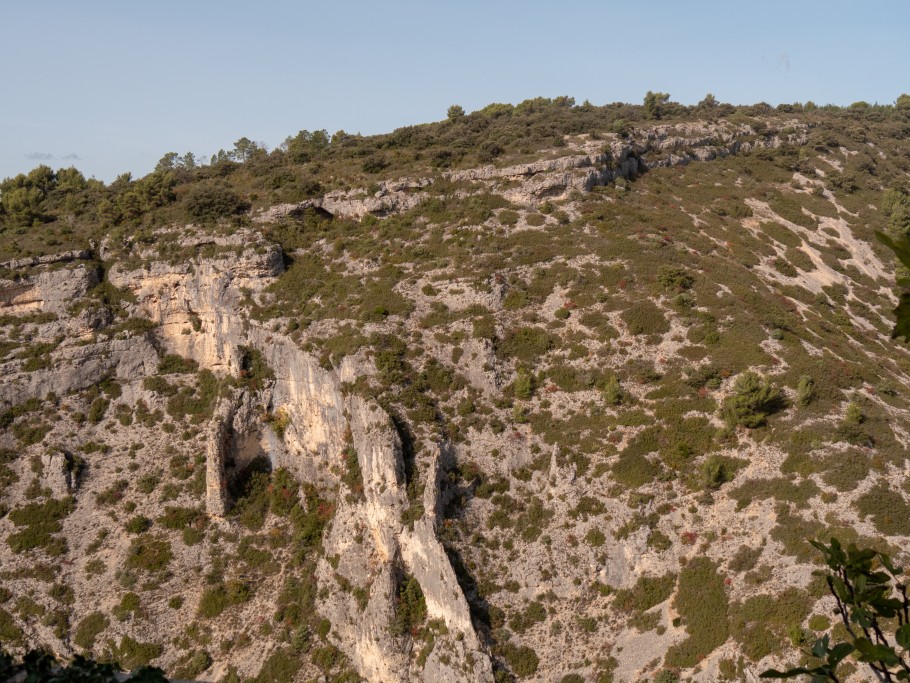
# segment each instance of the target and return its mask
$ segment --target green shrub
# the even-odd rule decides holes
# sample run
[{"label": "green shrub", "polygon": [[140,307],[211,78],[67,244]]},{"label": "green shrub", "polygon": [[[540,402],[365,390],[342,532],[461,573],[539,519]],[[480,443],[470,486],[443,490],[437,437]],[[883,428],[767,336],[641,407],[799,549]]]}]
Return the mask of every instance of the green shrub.
[{"label": "green shrub", "polygon": [[502,225],[513,226],[517,224],[519,219],[519,214],[511,209],[501,209],[497,215],[497,219]]},{"label": "green shrub", "polygon": [[704,462],[701,467],[701,480],[704,487],[710,489],[714,489],[718,488],[723,484],[732,481],[738,469],[744,465],[743,461],[722,456],[711,454]]},{"label": "green shrub", "polygon": [[592,547],[602,547],[606,540],[605,535],[599,529],[593,528],[585,534],[585,541]]},{"label": "green shrub", "polygon": [[157,375],[145,378],[143,381],[143,388],[148,391],[152,391],[165,396],[171,396],[177,393],[179,388],[171,384],[163,377]]},{"label": "green shrub", "polygon": [[625,394],[616,376],[611,374],[606,379],[603,384],[603,389],[602,391],[604,399],[608,405],[615,406],[620,405],[625,400]]},{"label": "green shrub", "polygon": [[662,470],[661,466],[642,454],[633,452],[629,446],[621,453],[611,469],[614,479],[618,482],[634,489],[654,481],[660,474]]},{"label": "green shrub", "polygon": [[534,377],[528,372],[522,368],[517,373],[513,386],[513,390],[515,397],[526,401],[532,397],[534,390]]},{"label": "green shrub", "polygon": [[861,518],[872,517],[873,522],[880,533],[889,536],[905,536],[910,535],[910,507],[900,492],[891,488],[882,481],[856,500],[855,505]]},{"label": "green shrub", "polygon": [[270,477],[268,471],[268,461],[263,458],[258,458],[248,465],[239,475],[233,485],[232,493],[235,500],[231,513],[244,526],[252,530],[262,529],[270,505],[268,489],[270,482]]},{"label": "green shrub", "polygon": [[164,374],[186,374],[198,372],[198,363],[191,359],[187,359],[175,354],[167,354],[161,359],[158,369],[159,373]]},{"label": "green shrub", "polygon": [[198,382],[197,387],[181,387],[169,397],[166,408],[169,415],[176,420],[181,420],[186,416],[190,417],[192,422],[198,423],[210,417],[219,392],[219,384],[217,378],[208,370],[201,370],[198,375]]},{"label": "green shrub", "polygon": [[8,536],[7,542],[15,554],[39,548],[43,548],[49,555],[58,556],[64,552],[65,542],[53,536],[62,530],[61,521],[73,511],[74,503],[71,497],[60,499],[52,499],[42,503],[31,503],[13,510],[9,514],[9,520],[22,529]]},{"label": "green shrub", "polygon": [[165,528],[175,530],[183,530],[191,526],[204,527],[207,525],[208,519],[204,511],[198,507],[184,507],[167,505],[164,509],[164,514],[157,518],[156,522]]},{"label": "green shrub", "polygon": [[196,679],[212,665],[213,661],[210,655],[205,650],[192,650],[179,659],[174,666],[172,674],[174,678],[188,680]]},{"label": "green shrub", "polygon": [[286,468],[278,468],[271,475],[268,488],[269,500],[269,509],[272,514],[283,517],[287,517],[299,502],[298,493],[300,486],[291,473]]},{"label": "green shrub", "polygon": [[506,643],[502,646],[503,656],[513,673],[519,677],[525,677],[534,675],[537,671],[539,664],[539,659],[537,654],[530,646],[517,646],[511,643]]},{"label": "green shrub", "polygon": [[769,380],[762,378],[754,372],[749,371],[742,374],[734,382],[732,395],[725,399],[721,409],[721,413],[728,425],[755,428],[765,424],[769,416],[785,407],[785,400],[780,390],[773,386]]},{"label": "green shrub", "polygon": [[851,449],[845,452],[832,453],[824,459],[821,466],[822,478],[825,483],[835,487],[838,491],[845,492],[855,490],[862,481],[869,475],[871,467],[870,457],[858,449]]},{"label": "green shrub", "polygon": [[414,577],[405,574],[398,588],[395,617],[391,625],[391,630],[393,634],[400,636],[408,634],[413,634],[426,618],[427,609],[425,599],[421,587]]},{"label": "green shrub", "polygon": [[95,496],[97,505],[106,506],[113,505],[120,502],[123,498],[129,486],[129,481],[122,479],[116,481],[106,489]]},{"label": "green shrub", "polygon": [[301,666],[300,659],[289,647],[275,649],[264,662],[258,675],[253,679],[254,683],[285,683],[294,679]]},{"label": "green shrub", "polygon": [[810,617],[808,621],[808,627],[812,630],[818,632],[826,631],[830,628],[831,624],[830,618],[824,615],[816,614]]},{"label": "green shrub", "polygon": [[677,267],[664,267],[658,276],[658,281],[662,288],[669,291],[680,292],[690,289],[694,283],[694,277],[684,269]]},{"label": "green shrub", "polygon": [[659,577],[640,576],[633,588],[616,591],[614,605],[618,609],[626,613],[639,612],[644,612],[660,604],[669,598],[676,584],[676,574],[667,574]]},{"label": "green shrub", "polygon": [[23,632],[16,623],[15,619],[4,609],[0,608],[0,641],[7,645],[11,644],[15,645],[21,643],[24,636]]},{"label": "green shrub", "polygon": [[126,635],[121,638],[120,644],[111,650],[114,658],[124,670],[132,670],[142,666],[148,665],[153,660],[161,655],[163,648],[160,644],[145,642],[140,642]]},{"label": "green shrub", "polygon": [[73,637],[73,641],[77,646],[86,651],[90,651],[93,647],[97,636],[107,628],[109,624],[108,618],[100,612],[95,611],[83,618],[77,625]]},{"label": "green shrub", "polygon": [[625,323],[631,335],[641,335],[664,334],[670,330],[670,326],[661,309],[649,300],[638,300],[623,310],[620,316]]},{"label": "green shrub", "polygon": [[106,566],[103,560],[99,559],[93,559],[86,563],[85,568],[85,574],[90,577],[102,574],[106,571]]},{"label": "green shrub", "polygon": [[671,647],[665,658],[665,666],[687,668],[694,666],[727,640],[729,634],[728,615],[728,602],[723,578],[717,572],[716,565],[706,557],[696,557],[687,563],[680,573],[679,586],[674,604],[681,617],[689,635],[688,639]]},{"label": "green shrub", "polygon": [[547,613],[545,608],[539,601],[532,601],[524,610],[513,615],[509,620],[509,626],[515,633],[522,634],[534,625],[545,621]]},{"label": "green shrub", "polygon": [[241,382],[252,389],[260,389],[266,382],[275,379],[274,371],[268,364],[260,351],[252,347],[243,346],[238,347],[239,359],[239,371]]},{"label": "green shrub", "polygon": [[158,573],[167,569],[173,557],[170,542],[164,538],[143,535],[133,540],[129,547],[125,565],[127,569],[136,569],[154,573]]},{"label": "green shrub", "polygon": [[118,606],[114,608],[113,613],[119,620],[126,620],[129,616],[137,614],[140,610],[141,602],[139,595],[133,592],[129,592],[124,594]]},{"label": "green shrub", "polygon": [[528,364],[533,364],[537,359],[548,351],[554,346],[556,341],[553,336],[541,328],[533,327],[519,327],[509,331],[498,347],[506,355]]},{"label": "green shrub", "polygon": [[190,221],[205,223],[213,223],[220,219],[241,213],[249,208],[249,204],[228,187],[214,184],[197,184],[192,186],[183,199],[182,205],[185,216]]},{"label": "green shrub", "polygon": [[290,415],[286,409],[280,406],[277,410],[266,415],[265,420],[279,438],[283,438],[286,431],[291,422]]},{"label": "green shrub", "polygon": [[609,316],[599,311],[589,311],[582,314],[578,319],[581,324],[591,330],[597,340],[603,343],[618,337],[617,330],[613,325]]},{"label": "green shrub", "polygon": [[741,643],[744,654],[753,661],[757,661],[767,656],[781,651],[782,647],[786,644],[791,631],[801,636],[800,625],[809,612],[812,601],[807,591],[790,587],[778,595],[753,595],[741,603],[731,606],[730,613],[731,635]]},{"label": "green shrub", "polygon": [[249,587],[241,581],[231,580],[233,581],[222,582],[208,588],[204,591],[200,600],[198,612],[201,618],[214,618],[222,614],[224,610],[231,606],[241,604],[250,599],[251,595]]},{"label": "green shrub", "polygon": [[747,506],[752,500],[763,500],[769,498],[792,503],[799,507],[805,507],[810,499],[820,494],[821,491],[816,483],[810,479],[795,482],[785,477],[751,479],[737,488],[728,492],[728,496],[737,501],[737,509],[741,509]]},{"label": "green shrub", "polygon": [[363,498],[364,489],[362,472],[360,466],[358,454],[353,447],[346,448],[345,465],[345,472],[342,481],[355,498]]},{"label": "green shrub", "polygon": [[99,423],[104,417],[110,402],[103,398],[99,397],[94,400],[91,405],[87,416],[88,422],[95,424]]},{"label": "green shrub", "polygon": [[814,380],[810,377],[806,375],[800,376],[797,384],[795,401],[798,406],[802,407],[806,407],[812,402],[815,393],[814,384]]},{"label": "green shrub", "polygon": [[730,571],[740,573],[753,569],[761,555],[764,549],[763,547],[752,548],[746,545],[741,545],[740,547],[730,560],[728,566]]},{"label": "green shrub", "polygon": [[152,523],[150,519],[141,515],[137,515],[128,520],[125,526],[126,532],[133,534],[139,534],[145,532],[151,527]]}]

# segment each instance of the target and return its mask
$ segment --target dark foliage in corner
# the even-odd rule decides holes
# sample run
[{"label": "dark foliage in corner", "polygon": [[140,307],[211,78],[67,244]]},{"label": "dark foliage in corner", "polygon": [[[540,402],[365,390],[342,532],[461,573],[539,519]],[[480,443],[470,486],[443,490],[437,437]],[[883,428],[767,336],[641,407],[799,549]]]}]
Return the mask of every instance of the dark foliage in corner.
[{"label": "dark foliage in corner", "polygon": [[49,653],[39,650],[32,650],[19,661],[0,650],[0,680],[7,681],[15,677],[25,675],[23,680],[36,683],[115,683],[121,681],[132,683],[168,683],[163,671],[155,667],[141,667],[125,678],[118,676],[119,672],[115,664],[96,662],[78,655],[68,665],[62,665]]},{"label": "dark foliage in corner", "polygon": [[[834,613],[840,617],[849,637],[843,642],[832,645],[828,634],[817,640],[806,654],[810,664],[785,671],[769,670],[762,673],[761,678],[791,678],[808,674],[813,682],[839,681],[837,670],[843,660],[853,654],[856,660],[869,666],[878,681],[910,680],[910,601],[905,583],[900,580],[904,570],[894,565],[888,555],[868,548],[858,548],[852,543],[845,551],[837,540],[832,538],[829,545],[813,541],[812,545],[822,552],[828,569],[817,573],[823,576],[838,605]],[[895,633],[886,633],[892,626]]]}]

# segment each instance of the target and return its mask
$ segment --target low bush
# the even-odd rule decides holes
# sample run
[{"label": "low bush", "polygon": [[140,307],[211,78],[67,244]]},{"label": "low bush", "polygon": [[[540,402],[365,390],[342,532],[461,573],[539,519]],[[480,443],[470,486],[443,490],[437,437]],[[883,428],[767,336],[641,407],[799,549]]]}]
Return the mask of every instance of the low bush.
[{"label": "low bush", "polygon": [[531,365],[541,356],[554,347],[556,342],[555,338],[543,329],[535,327],[518,327],[507,332],[506,336],[499,345],[499,350],[505,355]]},{"label": "low bush", "polygon": [[213,661],[210,655],[205,650],[194,650],[187,653],[177,661],[174,666],[172,676],[177,679],[192,680],[197,678],[212,665]]},{"label": "low bush", "polygon": [[75,503],[71,497],[61,499],[52,499],[42,503],[31,503],[13,510],[9,514],[9,520],[22,529],[8,536],[7,542],[15,554],[41,548],[54,557],[64,553],[65,543],[53,535],[62,530],[61,521],[72,512]]},{"label": "low bush", "polygon": [[878,484],[858,498],[855,503],[856,508],[862,518],[871,517],[879,532],[888,536],[905,536],[910,535],[910,506],[900,492],[891,488],[883,482]]},{"label": "low bush", "polygon": [[109,624],[108,618],[102,613],[97,611],[85,616],[77,625],[73,637],[73,642],[79,647],[85,651],[91,651],[94,645],[97,636],[107,628]]},{"label": "low bush", "polygon": [[101,506],[106,506],[113,505],[120,502],[124,497],[125,493],[129,486],[129,482],[122,479],[115,481],[110,487],[95,495],[96,503]]},{"label": "low bush", "polygon": [[128,533],[135,534],[139,534],[145,532],[151,527],[152,523],[150,519],[141,515],[137,515],[128,520],[125,525],[125,529]]},{"label": "low bush", "polygon": [[168,540],[160,537],[148,536],[143,535],[133,540],[128,550],[125,566],[128,569],[135,569],[157,574],[167,569],[173,557],[171,546]]},{"label": "low bush", "polygon": [[240,581],[233,580],[219,583],[206,589],[201,596],[198,611],[199,616],[208,619],[218,617],[228,607],[244,603],[249,600],[252,594],[248,586]]},{"label": "low bush", "polygon": [[644,612],[667,600],[671,595],[676,584],[676,574],[667,574],[659,577],[640,576],[632,588],[616,591],[614,606],[625,613]]},{"label": "low bush", "polygon": [[681,617],[689,635],[688,639],[670,648],[665,658],[665,666],[687,668],[694,666],[727,640],[729,634],[728,615],[728,601],[723,578],[718,573],[715,563],[704,557],[695,557],[680,572],[679,585],[674,604]]},{"label": "low bush", "polygon": [[528,646],[519,646],[508,642],[501,646],[503,656],[513,673],[519,677],[524,677],[531,676],[536,673],[539,665],[539,658],[535,650]]},{"label": "low bush", "polygon": [[163,647],[159,644],[155,643],[137,641],[129,636],[123,636],[119,644],[112,651],[114,660],[118,662],[121,667],[126,670],[132,670],[142,666],[148,665],[153,660],[160,656],[163,651]]},{"label": "low bush", "polygon": [[193,185],[182,201],[183,212],[189,221],[204,223],[213,223],[220,219],[241,213],[249,208],[249,204],[228,187],[214,184],[199,184]]},{"label": "low bush", "polygon": [[158,369],[159,373],[164,374],[187,374],[197,372],[198,368],[198,363],[191,359],[187,359],[175,354],[167,354],[161,359]]},{"label": "low bush", "polygon": [[664,334],[670,330],[670,326],[662,310],[649,300],[640,300],[630,305],[622,311],[620,316],[626,325],[631,335],[641,335]]},{"label": "low bush", "polygon": [[708,489],[717,489],[723,484],[732,481],[737,471],[745,464],[744,461],[718,455],[712,454],[704,461],[701,467],[701,477],[702,485]]},{"label": "low bush", "polygon": [[348,447],[346,451],[345,460],[345,472],[342,481],[354,497],[362,500],[364,491],[362,472],[360,467],[358,454],[353,447]]}]

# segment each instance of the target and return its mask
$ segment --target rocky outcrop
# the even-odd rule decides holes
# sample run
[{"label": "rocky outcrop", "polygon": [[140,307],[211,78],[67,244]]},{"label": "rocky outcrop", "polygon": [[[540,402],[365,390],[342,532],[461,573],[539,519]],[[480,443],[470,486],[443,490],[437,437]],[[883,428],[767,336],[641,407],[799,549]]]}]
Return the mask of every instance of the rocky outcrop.
[{"label": "rocky outcrop", "polygon": [[55,449],[41,455],[41,483],[43,488],[50,489],[54,497],[63,497],[71,494],[75,488],[76,483],[74,475],[74,462],[71,455],[60,449]]},{"label": "rocky outcrop", "polygon": [[63,345],[51,354],[51,366],[33,371],[22,371],[20,360],[0,364],[0,372],[5,376],[0,388],[0,407],[15,405],[31,398],[42,398],[51,393],[61,395],[89,387],[108,377],[124,380],[140,379],[156,372],[159,360],[158,355],[147,335],[141,334],[124,338],[84,345]]},{"label": "rocky outcrop", "polygon": [[231,396],[220,400],[215,410],[206,435],[206,509],[209,515],[217,518],[224,517],[228,510],[229,502],[226,472],[226,465],[232,446],[232,424],[236,408],[236,396]]},{"label": "rocky outcrop", "polygon": [[[442,674],[458,682],[493,680],[489,656],[482,651],[452,567],[435,534],[435,503],[426,507],[428,514],[408,531],[401,522],[407,505],[401,442],[389,417],[375,402],[342,394],[339,374],[325,370],[289,338],[240,316],[241,289],[256,296],[282,269],[281,251],[242,235],[236,238],[243,252],[236,258],[172,265],[154,261],[137,270],[111,269],[111,281],[136,296],[135,312],[154,321],[159,344],[168,350],[196,360],[202,367],[238,375],[246,348],[257,350],[276,378],[254,400],[261,405],[257,415],[250,395],[236,395],[219,403],[209,428],[207,456],[207,509],[212,516],[223,516],[231,504],[227,497],[228,464],[253,438],[276,466],[285,467],[301,480],[337,487],[336,469],[350,446],[356,451],[363,482],[363,497],[339,495],[335,517],[324,539],[325,557],[318,562],[317,577],[321,589],[319,611],[334,624],[333,637],[364,677],[371,681],[439,680]],[[404,640],[393,632],[397,587],[403,570],[417,578],[426,599],[429,618],[444,621],[449,633],[438,636],[435,650],[443,654],[427,658],[427,672],[409,675]],[[280,438],[261,422],[262,408],[288,416]],[[365,606],[344,587],[368,596]],[[430,487],[434,496],[437,474],[434,469]]]},{"label": "rocky outcrop", "polygon": [[0,270],[14,270],[33,267],[35,266],[69,262],[76,260],[88,260],[92,258],[92,254],[91,250],[72,250],[70,251],[62,252],[40,256],[16,259],[0,263]]},{"label": "rocky outcrop", "polygon": [[469,607],[445,550],[435,534],[441,511],[439,496],[441,471],[439,453],[432,458],[424,491],[424,516],[415,522],[412,530],[403,532],[401,537],[402,559],[423,589],[429,617],[442,620],[450,633],[456,634],[455,638],[446,638],[437,643],[428,658],[421,678],[428,683],[443,680],[491,681],[493,676],[490,660],[482,651],[480,643],[472,624]]},{"label": "rocky outcrop", "polygon": [[85,295],[89,289],[98,283],[97,269],[80,265],[75,267],[47,270],[13,280],[0,279],[0,315],[20,315],[36,313],[50,313],[64,315],[75,300]]},{"label": "rocky outcrop", "polygon": [[270,207],[253,218],[257,222],[272,222],[288,216],[301,215],[306,209],[314,209],[341,218],[360,219],[369,214],[378,217],[404,212],[416,206],[430,196],[422,190],[431,184],[430,179],[402,179],[397,181],[380,183],[378,190],[372,193],[362,190],[347,192],[331,192],[319,197],[292,204],[283,204]]},{"label": "rocky outcrop", "polygon": [[[717,123],[690,123],[654,126],[638,130],[626,140],[611,136],[607,141],[575,143],[556,152],[559,156],[529,163],[500,167],[493,165],[444,173],[443,178],[454,183],[484,183],[515,204],[532,207],[544,201],[565,199],[574,192],[586,192],[620,178],[629,179],[651,168],[678,166],[748,152],[757,148],[774,148],[784,143],[803,144],[807,138],[805,123],[785,122],[790,131],[786,135],[777,129],[759,132],[745,124],[735,125],[722,121]],[[334,192],[295,204],[284,204],[268,208],[254,217],[256,222],[269,222],[301,214],[307,209],[315,209],[337,217],[359,219],[366,215],[385,216],[407,211],[432,196],[432,181],[424,178],[382,183],[379,190],[372,194],[363,189],[346,192]]]}]

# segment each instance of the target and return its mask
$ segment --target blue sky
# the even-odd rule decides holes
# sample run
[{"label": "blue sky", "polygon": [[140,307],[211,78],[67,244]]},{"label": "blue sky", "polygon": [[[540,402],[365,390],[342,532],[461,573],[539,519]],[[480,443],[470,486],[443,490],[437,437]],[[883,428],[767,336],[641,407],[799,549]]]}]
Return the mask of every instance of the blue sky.
[{"label": "blue sky", "polygon": [[495,101],[514,103],[530,97],[568,95],[597,104],[618,101],[640,102],[646,90],[668,91],[676,102],[695,103],[710,91],[721,100],[735,103],[811,101],[844,105],[859,100],[889,104],[910,88],[910,53],[906,50],[910,7],[908,1],[768,0],[761,2],[698,0],[577,1],[563,5],[535,0],[338,2],[195,0],[115,1],[0,0],[0,58],[5,65],[0,100],[0,178],[47,163],[55,168],[72,165],[107,182],[124,171],[145,175],[167,151],[208,156],[243,136],[274,146],[301,129],[373,133],[443,118],[448,105],[459,102],[468,112]]}]

